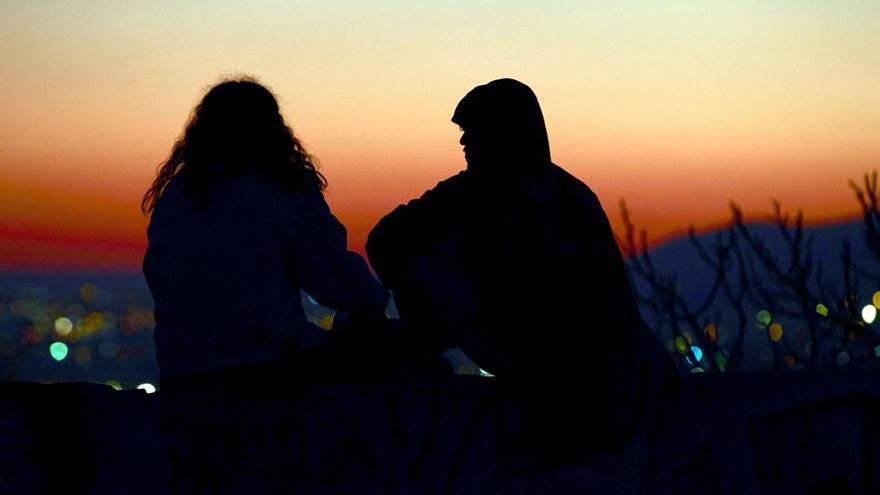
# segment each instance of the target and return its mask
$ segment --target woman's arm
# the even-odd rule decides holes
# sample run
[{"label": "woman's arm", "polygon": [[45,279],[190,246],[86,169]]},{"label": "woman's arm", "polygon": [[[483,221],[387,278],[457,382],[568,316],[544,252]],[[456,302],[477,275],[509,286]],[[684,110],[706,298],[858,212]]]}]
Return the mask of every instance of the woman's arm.
[{"label": "woman's arm", "polygon": [[331,212],[322,195],[315,191],[292,212],[284,227],[286,239],[294,251],[291,256],[297,281],[303,289],[321,304],[337,310],[353,314],[370,315],[382,315],[389,297],[388,293],[371,274],[366,263],[360,255],[347,250],[346,230]]}]

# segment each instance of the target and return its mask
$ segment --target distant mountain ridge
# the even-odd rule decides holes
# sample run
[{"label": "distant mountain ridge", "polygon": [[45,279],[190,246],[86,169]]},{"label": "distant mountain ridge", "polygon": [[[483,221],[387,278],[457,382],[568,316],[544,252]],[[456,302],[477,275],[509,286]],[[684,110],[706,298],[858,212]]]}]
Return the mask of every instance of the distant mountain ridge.
[{"label": "distant mountain ridge", "polygon": [[[729,228],[677,239],[647,250],[654,275],[645,276],[646,259],[640,256],[627,261],[633,288],[638,296],[642,318],[685,368],[715,366],[725,367],[729,357],[736,356],[736,369],[741,371],[776,368],[809,366],[814,358],[818,367],[877,366],[877,337],[880,333],[880,321],[860,316],[872,304],[873,294],[880,290],[880,265],[868,246],[867,230],[862,220],[804,228],[800,254],[802,261],[810,251],[810,268],[804,285],[783,283],[745,240],[739,228]],[[764,223],[744,224],[750,238],[761,246],[777,272],[798,281],[797,272],[790,272],[793,250],[779,225]],[[717,267],[706,262],[697,246],[714,258],[716,246],[728,246],[733,236],[740,247],[741,258],[733,254],[724,269],[730,296],[721,287],[716,290]],[[850,247],[850,261],[862,271],[850,270],[850,285],[846,284],[844,254],[847,241]],[[828,318],[829,308],[835,314],[864,329],[854,333],[838,320]],[[674,305],[670,305],[670,286],[674,287]],[[711,358],[703,350],[712,349]],[[725,355],[719,358],[715,349]]]},{"label": "distant mountain ridge", "polygon": [[[701,259],[697,249],[686,234],[649,249],[649,253],[658,271],[674,276],[678,283],[681,295],[693,304],[707,290],[712,281],[714,273]],[[864,223],[859,220],[815,227],[804,227],[804,238],[813,238],[813,254],[815,262],[824,264],[824,278],[833,280],[842,276],[840,261],[845,240],[849,239],[853,247],[852,253],[854,262],[866,268],[877,264],[864,247],[867,241]],[[778,227],[768,223],[748,223],[747,227],[754,237],[761,241],[772,255],[783,262],[788,262],[788,249]],[[729,228],[695,235],[697,240],[709,249],[719,236],[727,235]],[[633,281],[637,290],[646,290],[647,287],[643,281],[637,279]]]}]

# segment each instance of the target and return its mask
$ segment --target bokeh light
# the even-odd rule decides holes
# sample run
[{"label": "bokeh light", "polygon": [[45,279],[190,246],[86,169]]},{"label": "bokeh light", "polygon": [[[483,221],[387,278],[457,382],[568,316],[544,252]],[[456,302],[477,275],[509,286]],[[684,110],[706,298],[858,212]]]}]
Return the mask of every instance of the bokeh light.
[{"label": "bokeh light", "polygon": [[771,323],[772,319],[772,314],[767,310],[760,310],[756,315],[756,321],[762,325],[767,327]]},{"label": "bokeh light", "polygon": [[80,288],[80,295],[84,302],[91,302],[95,300],[98,294],[98,289],[94,284],[90,283],[84,283]]},{"label": "bokeh light", "polygon": [[782,325],[777,322],[772,324],[771,324],[768,330],[769,336],[772,342],[777,342],[782,339],[783,333],[783,329]]},{"label": "bokeh light", "polygon": [[143,384],[139,384],[136,388],[142,390],[144,390],[147,394],[151,394],[155,392],[156,392],[156,388],[153,384],[149,383],[141,383]]},{"label": "bokeh light", "polygon": [[824,317],[827,317],[829,313],[828,309],[824,304],[820,303],[816,305],[816,313]]},{"label": "bokeh light", "polygon": [[21,342],[24,344],[31,344],[35,343],[39,341],[41,337],[38,331],[32,326],[27,326],[23,331],[21,337]]},{"label": "bokeh light", "polygon": [[115,380],[108,380],[103,383],[115,389],[116,390],[122,390],[122,387],[119,381]]},{"label": "bokeh light", "polygon": [[697,346],[691,346],[690,349],[694,356],[697,362],[701,361],[703,356],[703,352],[701,348]]},{"label": "bokeh light", "polygon": [[717,328],[715,324],[711,323],[704,327],[704,332],[706,336],[711,343],[715,343],[717,340]]},{"label": "bokeh light", "polygon": [[325,330],[329,330],[332,329],[334,320],[334,314],[332,313],[324,316],[318,319],[316,325]]},{"label": "bokeh light", "polygon": [[675,347],[677,351],[681,354],[686,354],[688,351],[688,344],[683,336],[680,335],[675,338]]},{"label": "bokeh light", "polygon": [[850,354],[846,351],[841,351],[837,356],[836,361],[837,367],[844,367],[850,363],[851,358]]},{"label": "bokeh light", "polygon": [[73,323],[69,318],[65,317],[60,317],[55,320],[54,325],[55,331],[61,336],[68,336],[73,329]]},{"label": "bokeh light", "polygon": [[727,367],[729,363],[727,356],[722,352],[716,352],[714,355],[715,363],[718,370],[722,372],[726,371]]},{"label": "bokeh light", "polygon": [[872,324],[875,320],[877,315],[877,307],[872,304],[863,307],[861,312],[861,316],[864,322],[868,324]]},{"label": "bokeh light", "polygon": [[873,302],[874,306],[880,308],[880,289],[873,294],[872,301]]},{"label": "bokeh light", "polygon": [[104,318],[102,313],[98,312],[92,312],[87,315],[84,319],[82,326],[83,331],[88,335],[102,330],[104,325]]},{"label": "bokeh light", "polygon": [[49,348],[49,352],[52,358],[59,362],[63,360],[67,357],[68,353],[68,347],[65,343],[61,342],[53,342]]}]

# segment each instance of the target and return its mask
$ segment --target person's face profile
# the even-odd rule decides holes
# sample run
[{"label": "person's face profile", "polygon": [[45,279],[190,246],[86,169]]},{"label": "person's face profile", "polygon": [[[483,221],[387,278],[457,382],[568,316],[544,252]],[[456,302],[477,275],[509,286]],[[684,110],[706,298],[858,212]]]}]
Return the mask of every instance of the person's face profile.
[{"label": "person's face profile", "polygon": [[463,147],[463,151],[467,163],[470,164],[471,160],[472,138],[472,132],[460,126],[459,127],[462,133],[459,142]]},{"label": "person's face profile", "polygon": [[467,127],[460,127],[462,131],[462,135],[459,142],[462,146],[466,161],[468,165],[468,169],[474,169],[481,166],[490,158],[491,152],[491,145],[488,134],[482,129],[476,126],[469,126]]}]

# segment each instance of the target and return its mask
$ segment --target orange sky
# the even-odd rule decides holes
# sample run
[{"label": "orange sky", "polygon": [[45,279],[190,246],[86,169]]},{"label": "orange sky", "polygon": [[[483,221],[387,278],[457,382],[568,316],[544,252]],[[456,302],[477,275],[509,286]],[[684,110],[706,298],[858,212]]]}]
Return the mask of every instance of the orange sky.
[{"label": "orange sky", "polygon": [[872,1],[811,2],[737,2],[676,0],[668,2],[517,2],[333,2],[315,3],[155,2],[9,2],[0,4],[0,261],[0,270],[137,270],[144,247],[146,220],[138,210],[140,197],[205,87],[225,74],[241,72],[257,75],[278,94],[286,117],[312,153],[317,155],[330,182],[327,198],[340,220],[349,227],[351,248],[361,251],[367,231],[382,214],[464,167],[456,126],[448,121],[456,102],[473,86],[498,77],[516,77],[534,88],[543,106],[555,161],[588,183],[598,193],[614,226],[618,226],[618,200],[625,197],[637,222],[659,237],[689,225],[711,225],[728,218],[727,201],[734,198],[752,213],[768,212],[772,196],[815,221],[857,212],[847,181],[880,166],[880,4]]}]

